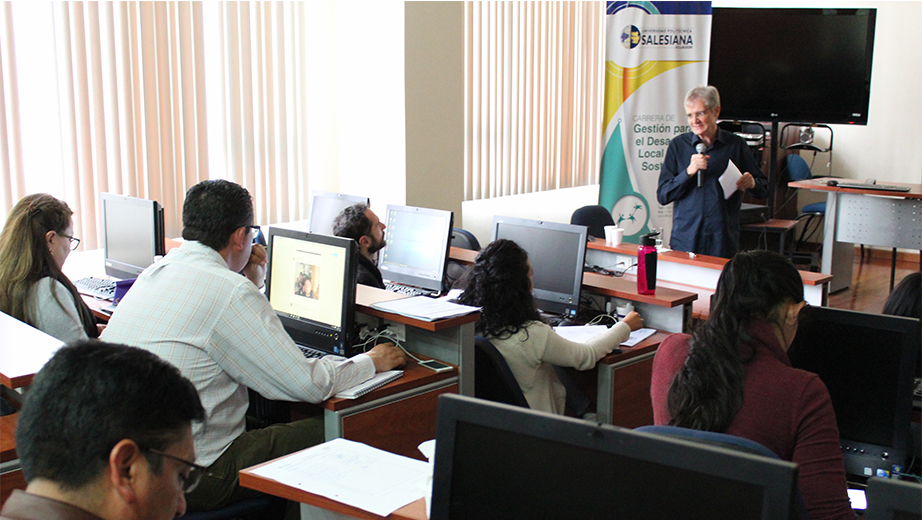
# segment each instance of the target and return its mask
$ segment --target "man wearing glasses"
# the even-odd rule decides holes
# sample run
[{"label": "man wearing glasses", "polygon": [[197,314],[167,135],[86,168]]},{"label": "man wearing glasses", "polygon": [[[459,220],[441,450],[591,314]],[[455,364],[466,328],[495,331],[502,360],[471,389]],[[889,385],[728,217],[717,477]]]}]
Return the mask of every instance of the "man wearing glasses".
[{"label": "man wearing glasses", "polygon": [[404,363],[403,353],[392,345],[382,345],[349,359],[333,356],[307,360],[291,339],[264,295],[258,289],[264,282],[266,257],[263,247],[252,244],[255,235],[253,206],[248,190],[230,181],[212,180],[199,183],[188,190],[183,208],[183,245],[170,251],[161,261],[145,269],[119,304],[103,335],[104,339],[145,348],[175,365],[197,387],[206,411],[206,428],[196,425],[192,432],[199,459],[209,470],[199,488],[186,496],[190,510],[212,510],[256,494],[239,486],[238,470],[320,443],[324,439],[322,417],[245,432],[249,387],[268,399],[320,403],[340,391]]},{"label": "man wearing glasses", "polygon": [[[658,180],[657,199],[660,205],[674,204],[671,249],[727,258],[731,257],[739,250],[739,216],[742,200],[742,193],[748,191],[754,198],[765,199],[768,193],[768,182],[744,140],[734,134],[718,128],[717,123],[721,109],[718,90],[712,86],[694,88],[687,93],[684,104],[690,132],[679,135],[670,141]],[[727,199],[718,179],[725,171],[731,159],[742,174],[735,182],[736,190]]]},{"label": "man wearing glasses", "polygon": [[90,340],[71,344],[60,349],[35,377],[19,416],[16,435],[17,451],[28,486],[25,491],[14,491],[0,512],[2,520],[86,520],[130,518],[164,520],[183,515],[186,509],[184,495],[201,477],[201,469],[195,462],[191,425],[204,419],[205,413],[194,386],[175,367],[144,350]]}]

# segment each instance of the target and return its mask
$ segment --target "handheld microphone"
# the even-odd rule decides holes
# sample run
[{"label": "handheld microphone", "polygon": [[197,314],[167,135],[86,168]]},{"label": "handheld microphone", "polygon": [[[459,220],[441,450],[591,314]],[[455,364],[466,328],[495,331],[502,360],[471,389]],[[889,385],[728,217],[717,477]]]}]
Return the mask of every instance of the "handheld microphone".
[{"label": "handheld microphone", "polygon": [[[699,142],[696,146],[696,150],[697,154],[703,154],[706,150],[706,144]],[[698,170],[697,174],[697,186],[700,188],[702,185],[702,177],[701,170]]]}]

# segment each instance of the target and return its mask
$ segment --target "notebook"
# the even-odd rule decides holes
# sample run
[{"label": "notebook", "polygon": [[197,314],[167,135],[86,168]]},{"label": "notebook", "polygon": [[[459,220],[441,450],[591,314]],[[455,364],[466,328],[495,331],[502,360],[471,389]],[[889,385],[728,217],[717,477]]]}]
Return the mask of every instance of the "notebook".
[{"label": "notebook", "polygon": [[403,370],[392,370],[386,372],[378,373],[370,379],[364,382],[344,390],[334,396],[338,398],[353,399],[360,397],[385,385],[403,376]]}]

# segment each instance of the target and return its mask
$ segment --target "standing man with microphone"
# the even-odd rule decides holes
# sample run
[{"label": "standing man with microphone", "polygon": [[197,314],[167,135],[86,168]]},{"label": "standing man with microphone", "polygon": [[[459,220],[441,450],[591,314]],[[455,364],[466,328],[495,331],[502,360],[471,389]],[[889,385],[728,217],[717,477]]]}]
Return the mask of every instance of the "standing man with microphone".
[{"label": "standing man with microphone", "polygon": [[[720,109],[719,93],[714,86],[695,87],[686,95],[684,104],[691,131],[677,136],[670,141],[658,181],[657,198],[660,205],[674,204],[671,249],[727,258],[731,257],[739,250],[739,214],[742,201],[742,193],[748,190],[754,198],[765,199],[768,193],[768,182],[744,140],[732,133],[719,129],[717,125]],[[723,174],[731,160],[743,174],[736,182],[737,190],[726,200],[718,179]]]}]

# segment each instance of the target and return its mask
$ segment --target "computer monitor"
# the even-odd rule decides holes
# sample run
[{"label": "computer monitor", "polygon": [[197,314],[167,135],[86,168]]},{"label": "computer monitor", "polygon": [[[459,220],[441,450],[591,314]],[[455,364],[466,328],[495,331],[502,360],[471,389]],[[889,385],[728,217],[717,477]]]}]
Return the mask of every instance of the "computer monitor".
[{"label": "computer monitor", "polygon": [[796,487],[797,464],[739,451],[625,429],[457,395],[442,394],[439,399],[436,430],[436,447],[431,514],[433,520],[456,518],[626,518],[789,519]]},{"label": "computer monitor", "polygon": [[105,271],[108,276],[121,279],[136,278],[142,271],[153,263],[156,257],[164,255],[164,231],[162,207],[155,201],[103,192],[100,196],[100,204]]},{"label": "computer monitor", "polygon": [[850,479],[860,481],[872,476],[890,476],[894,470],[904,470],[911,445],[909,441],[912,383],[920,345],[920,320],[822,307],[808,307],[801,314],[797,334],[788,353],[792,366],[817,374],[828,389],[836,415],[845,467]]},{"label": "computer monitor", "polygon": [[410,286],[434,293],[440,293],[443,288],[443,283],[450,245],[453,216],[451,211],[406,206],[388,205],[384,221],[386,246],[379,252],[378,265],[384,280]]},{"label": "computer monitor", "polygon": [[586,226],[575,225],[510,217],[494,216],[492,230],[492,240],[501,239],[509,239],[514,241],[528,253],[533,271],[533,294],[538,308],[545,312],[564,315],[568,318],[574,318],[578,313],[588,232]]},{"label": "computer monitor", "polygon": [[312,190],[311,195],[311,202],[308,229],[309,233],[318,233],[328,235],[334,235],[333,224],[336,217],[346,208],[360,203],[369,205],[369,198],[317,190]]},{"label": "computer monitor", "polygon": [[357,249],[355,240],[274,227],[270,227],[268,238],[268,266],[266,278],[266,296],[288,333],[296,343],[328,353],[349,357],[353,354],[354,331],[355,281]]},{"label": "computer monitor", "polygon": [[922,520],[922,485],[914,483],[889,479],[870,478],[866,489],[867,503],[867,508],[864,515],[864,520]]}]

